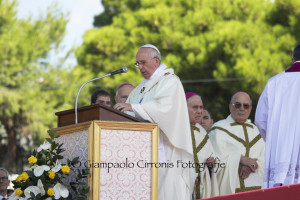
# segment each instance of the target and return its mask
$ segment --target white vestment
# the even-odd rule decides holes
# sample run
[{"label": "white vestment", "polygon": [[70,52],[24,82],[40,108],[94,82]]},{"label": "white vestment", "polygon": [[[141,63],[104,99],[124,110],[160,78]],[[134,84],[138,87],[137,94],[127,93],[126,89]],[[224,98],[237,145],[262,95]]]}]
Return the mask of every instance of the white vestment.
[{"label": "white vestment", "polygon": [[160,129],[159,140],[159,162],[163,161],[174,164],[174,168],[159,168],[158,200],[186,200],[191,199],[195,180],[197,175],[192,168],[182,168],[180,164],[179,167],[177,161],[188,162],[193,162],[192,140],[191,139],[189,119],[184,90],[179,78],[174,74],[173,69],[164,69],[166,66],[162,63],[150,79],[143,79],[141,83],[132,91],[127,100],[127,103],[131,104],[134,112],[125,112],[136,117],[144,119],[158,124]]},{"label": "white vestment", "polygon": [[[285,185],[289,184],[300,183],[299,177],[300,153],[300,93],[299,89],[300,83],[300,72],[282,72],[269,80],[262,94],[261,95],[256,109],[255,122],[266,142],[266,157],[265,174],[263,187],[266,188],[277,186],[281,184]],[[300,63],[294,63],[291,68],[297,66],[300,68]]]},{"label": "white vestment", "polygon": [[[219,191],[220,195],[230,194],[240,192],[253,190],[261,188],[263,182],[264,166],[265,143],[261,137],[258,130],[256,126],[248,121],[243,124],[239,124],[234,121],[230,114],[226,119],[216,122],[213,126],[209,134],[210,139],[213,146],[216,154],[219,158],[221,163],[225,163],[225,167],[218,170],[217,177],[219,185]],[[258,168],[255,173],[250,173],[249,177],[243,180],[239,175],[240,160],[241,156],[244,156],[257,159]]]},{"label": "white vestment", "polygon": [[215,167],[211,172],[211,176],[209,170],[209,169],[206,164],[206,160],[210,157],[215,157],[215,155],[212,144],[211,143],[206,131],[205,130],[200,124],[196,123],[195,126],[191,126],[192,140],[194,155],[194,159],[195,163],[200,164],[198,165],[200,166],[195,168],[199,178],[200,178],[200,184],[195,185],[194,195],[196,199],[199,198],[205,198],[217,196],[219,195],[218,189],[218,185],[216,175],[216,173],[218,169],[217,162],[215,166]]}]

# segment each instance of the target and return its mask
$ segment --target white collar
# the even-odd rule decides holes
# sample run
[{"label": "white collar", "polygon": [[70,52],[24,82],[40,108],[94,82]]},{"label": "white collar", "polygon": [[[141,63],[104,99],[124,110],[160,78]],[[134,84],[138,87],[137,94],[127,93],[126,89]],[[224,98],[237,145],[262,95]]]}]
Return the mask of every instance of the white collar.
[{"label": "white collar", "polygon": [[150,79],[152,79],[160,72],[166,69],[168,67],[163,63],[161,64],[160,64],[158,68],[156,70],[151,76]]}]

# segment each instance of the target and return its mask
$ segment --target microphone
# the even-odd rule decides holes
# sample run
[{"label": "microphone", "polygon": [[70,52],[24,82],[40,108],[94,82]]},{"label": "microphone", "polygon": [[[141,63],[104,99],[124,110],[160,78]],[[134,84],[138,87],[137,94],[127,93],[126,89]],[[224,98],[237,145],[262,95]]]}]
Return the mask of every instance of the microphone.
[{"label": "microphone", "polygon": [[128,72],[128,68],[125,66],[120,69],[110,73],[111,75],[111,76],[116,74],[123,73],[127,73]]},{"label": "microphone", "polygon": [[81,90],[87,83],[100,79],[105,77],[110,76],[121,73],[126,73],[128,72],[128,68],[125,66],[120,69],[109,73],[100,77],[99,77],[89,80],[82,84],[78,91],[75,102],[75,124],[79,123],[78,122],[77,104],[78,100],[79,94]]}]

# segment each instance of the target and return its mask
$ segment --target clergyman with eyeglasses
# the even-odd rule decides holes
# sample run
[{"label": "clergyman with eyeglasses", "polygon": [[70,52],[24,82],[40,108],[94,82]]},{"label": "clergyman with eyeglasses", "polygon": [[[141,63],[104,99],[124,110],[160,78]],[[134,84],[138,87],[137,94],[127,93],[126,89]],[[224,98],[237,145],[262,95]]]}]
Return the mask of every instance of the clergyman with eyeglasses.
[{"label": "clergyman with eyeglasses", "polygon": [[167,66],[161,62],[161,54],[156,46],[148,44],[140,47],[136,54],[136,65],[139,69],[141,74],[144,78],[140,84],[131,92],[126,102],[116,104],[114,108],[131,115],[158,124],[160,129],[159,134],[159,144],[158,151],[159,163],[169,163],[174,167],[166,168],[162,167],[158,168],[158,200],[176,200],[191,199],[195,180],[197,175],[193,168],[178,166],[177,163],[178,161],[186,163],[193,162],[193,158],[192,141],[190,131],[190,125],[184,90],[180,79],[175,75],[173,69],[167,69]]},{"label": "clergyman with eyeglasses", "polygon": [[8,198],[7,191],[7,187],[9,186],[10,182],[8,178],[9,176],[9,174],[7,170],[3,168],[0,168],[0,200],[6,199]]},{"label": "clergyman with eyeglasses", "polygon": [[230,114],[227,118],[219,121],[214,124],[209,134],[210,139],[216,154],[220,159],[222,163],[225,163],[225,168],[218,171],[217,178],[219,185],[219,191],[220,195],[230,194],[258,189],[261,189],[263,181],[264,173],[265,143],[261,136],[257,127],[252,123],[248,119],[252,109],[252,101],[249,94],[240,90],[232,96],[229,106]]}]

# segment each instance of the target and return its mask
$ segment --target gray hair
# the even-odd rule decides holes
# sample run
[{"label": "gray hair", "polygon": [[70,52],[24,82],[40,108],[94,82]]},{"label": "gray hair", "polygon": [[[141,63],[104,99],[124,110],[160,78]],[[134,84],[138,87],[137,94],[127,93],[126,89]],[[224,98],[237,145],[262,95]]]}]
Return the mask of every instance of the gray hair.
[{"label": "gray hair", "polygon": [[199,97],[202,102],[202,99],[200,95],[196,94],[194,95],[193,95],[186,99],[187,105],[188,103],[188,101],[191,97],[195,96]]},{"label": "gray hair", "polygon": [[0,171],[4,171],[5,172],[7,177],[9,177],[9,172],[4,168],[0,168]]},{"label": "gray hair", "polygon": [[151,48],[150,54],[152,58],[158,57],[161,61],[161,57],[160,53],[155,50],[156,49]]}]

